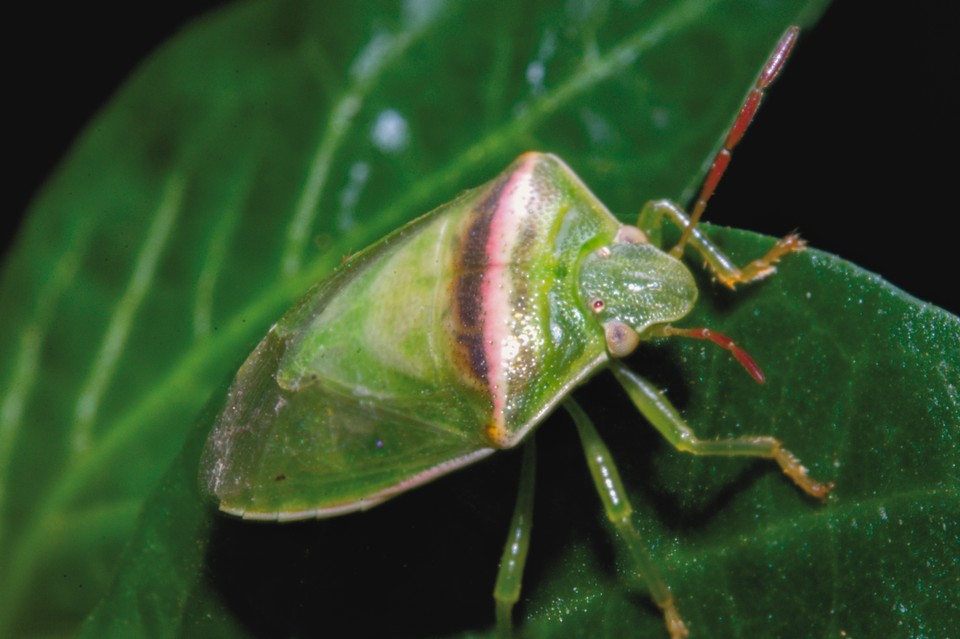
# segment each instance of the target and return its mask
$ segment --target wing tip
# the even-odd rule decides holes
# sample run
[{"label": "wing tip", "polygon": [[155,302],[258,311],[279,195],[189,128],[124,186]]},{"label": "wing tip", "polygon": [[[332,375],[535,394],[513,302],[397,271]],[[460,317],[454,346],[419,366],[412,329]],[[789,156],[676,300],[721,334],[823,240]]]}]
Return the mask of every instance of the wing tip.
[{"label": "wing tip", "polygon": [[219,510],[227,515],[249,521],[285,523],[299,521],[329,518],[367,510],[389,499],[459,468],[472,463],[495,452],[494,448],[483,448],[437,465],[407,479],[367,496],[321,507],[286,510],[260,510],[228,504],[221,500],[218,506]]}]

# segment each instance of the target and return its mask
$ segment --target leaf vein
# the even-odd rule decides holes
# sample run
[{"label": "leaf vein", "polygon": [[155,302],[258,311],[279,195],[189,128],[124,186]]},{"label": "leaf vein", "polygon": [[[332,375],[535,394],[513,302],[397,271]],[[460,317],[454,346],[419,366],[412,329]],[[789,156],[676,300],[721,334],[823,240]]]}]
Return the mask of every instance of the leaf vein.
[{"label": "leaf vein", "polygon": [[523,138],[524,134],[576,97],[633,64],[645,53],[697,18],[715,3],[689,0],[675,6],[659,20],[626,38],[604,55],[586,57],[576,75],[541,95],[530,108],[523,111],[512,120],[485,135],[447,164],[444,168],[417,182],[370,219],[377,221],[377,229],[382,233],[395,227],[413,211],[424,208],[425,203],[437,193],[454,189],[469,171],[478,167],[492,156],[503,152]]},{"label": "leaf vein", "polygon": [[435,23],[438,12],[434,12],[430,15],[419,15],[412,17],[406,30],[392,36],[382,33],[376,34],[357,55],[350,69],[351,85],[336,98],[322,131],[286,232],[286,242],[281,260],[283,276],[290,277],[300,271],[312,228],[319,211],[319,203],[322,198],[334,159],[348,133],[352,128],[365,100],[391,62],[400,59],[405,51],[424,34],[428,32],[428,27]]},{"label": "leaf vein", "polygon": [[[56,317],[55,311],[60,300],[80,271],[79,265],[86,250],[93,224],[90,217],[77,227],[72,235],[70,243],[59,259],[39,294],[35,312],[31,314],[33,319],[24,328],[20,337],[20,348],[16,357],[12,376],[0,407],[0,469],[10,469],[14,446],[21,428],[24,412],[35,385],[40,368],[39,361],[45,336],[51,323]],[[4,512],[9,478],[0,478],[0,514]],[[5,518],[0,515],[0,546],[5,535]]]},{"label": "leaf vein", "polygon": [[118,362],[132,327],[134,319],[154,277],[159,259],[170,237],[174,222],[181,209],[184,186],[182,178],[177,174],[168,180],[159,206],[138,257],[126,289],[114,308],[114,312],[97,353],[94,357],[90,372],[77,400],[74,411],[74,421],[68,437],[74,455],[84,452],[90,447],[93,425],[97,417],[100,403],[116,371]]},{"label": "leaf vein", "polygon": [[204,252],[205,257],[198,276],[194,303],[193,322],[194,337],[198,338],[208,335],[212,329],[213,300],[217,282],[225,265],[231,239],[238,224],[243,204],[248,197],[252,183],[251,178],[256,161],[249,161],[235,183],[242,186],[233,189],[227,196],[227,201],[222,214],[217,216],[217,221],[207,248]]}]

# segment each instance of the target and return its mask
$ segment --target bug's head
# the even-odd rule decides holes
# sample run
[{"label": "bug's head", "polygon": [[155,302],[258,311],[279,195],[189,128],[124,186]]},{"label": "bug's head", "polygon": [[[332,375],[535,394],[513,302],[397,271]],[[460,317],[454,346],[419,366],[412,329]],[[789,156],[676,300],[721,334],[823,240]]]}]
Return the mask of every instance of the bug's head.
[{"label": "bug's head", "polygon": [[631,226],[622,226],[611,243],[590,252],[582,258],[579,271],[579,290],[581,302],[604,329],[609,353],[616,357],[622,357],[633,351],[649,330],[680,319],[688,314],[694,306],[698,291],[690,271],[679,261],[650,243],[639,229]]}]

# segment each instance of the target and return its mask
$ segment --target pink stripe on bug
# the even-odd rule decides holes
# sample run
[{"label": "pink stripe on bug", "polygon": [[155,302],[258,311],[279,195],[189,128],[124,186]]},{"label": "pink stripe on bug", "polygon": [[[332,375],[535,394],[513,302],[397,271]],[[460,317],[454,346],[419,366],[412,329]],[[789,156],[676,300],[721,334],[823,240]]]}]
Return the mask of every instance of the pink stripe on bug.
[{"label": "pink stripe on bug", "polygon": [[508,379],[507,372],[518,350],[517,339],[512,330],[513,310],[511,302],[513,291],[510,268],[514,249],[520,238],[520,231],[527,216],[527,207],[533,196],[533,171],[539,156],[533,152],[522,156],[522,164],[512,175],[502,191],[490,227],[486,248],[487,268],[481,287],[482,306],[484,311],[483,336],[489,388],[493,405],[492,423],[486,431],[495,444],[506,445],[507,432],[504,427]]}]

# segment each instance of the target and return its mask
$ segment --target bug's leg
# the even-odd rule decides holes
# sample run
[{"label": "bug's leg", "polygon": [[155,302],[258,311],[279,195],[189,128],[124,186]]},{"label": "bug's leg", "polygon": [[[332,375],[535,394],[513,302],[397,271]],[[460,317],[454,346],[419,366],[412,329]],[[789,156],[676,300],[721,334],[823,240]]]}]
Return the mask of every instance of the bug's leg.
[{"label": "bug's leg", "polygon": [[625,543],[636,565],[640,577],[647,585],[654,600],[663,612],[667,628],[672,639],[681,639],[689,634],[676,608],[672,593],[650,557],[648,551],[631,519],[632,509],[609,450],[600,437],[588,416],[576,402],[568,396],[564,401],[564,407],[569,412],[577,427],[587,460],[589,469],[608,517]]},{"label": "bug's leg", "polygon": [[[731,288],[740,283],[747,283],[761,279],[775,272],[775,265],[784,254],[805,249],[806,242],[796,234],[790,234],[781,239],[762,257],[751,262],[743,267],[739,267],[715,245],[701,229],[695,227],[690,232],[688,244],[697,251],[720,282]],[[680,206],[668,200],[656,200],[646,204],[640,215],[639,227],[650,235],[655,236],[662,217],[666,216],[677,226],[683,229],[690,229],[691,220]]]},{"label": "bug's leg", "polygon": [[531,536],[535,472],[536,461],[534,440],[530,440],[524,447],[518,494],[507,540],[503,552],[494,591],[498,634],[501,639],[509,639],[512,635],[512,610],[520,595],[522,578]]},{"label": "bug's leg", "polygon": [[691,238],[692,233],[729,164],[733,150],[741,140],[759,107],[765,91],[776,78],[793,48],[799,33],[799,27],[793,26],[786,30],[763,67],[752,89],[741,106],[737,117],[728,132],[722,149],[718,152],[706,177],[693,207],[690,224],[682,228],[681,236],[677,244],[670,252],[675,257],[681,257],[685,245]]},{"label": "bug's leg", "polygon": [[637,408],[672,445],[679,450],[699,455],[726,456],[750,456],[774,459],[796,485],[812,496],[823,499],[834,486],[833,482],[819,482],[809,476],[808,471],[792,453],[783,447],[778,439],[767,436],[746,437],[718,440],[700,440],[662,393],[648,382],[631,371],[620,362],[613,359],[610,363],[612,372],[626,391]]}]

